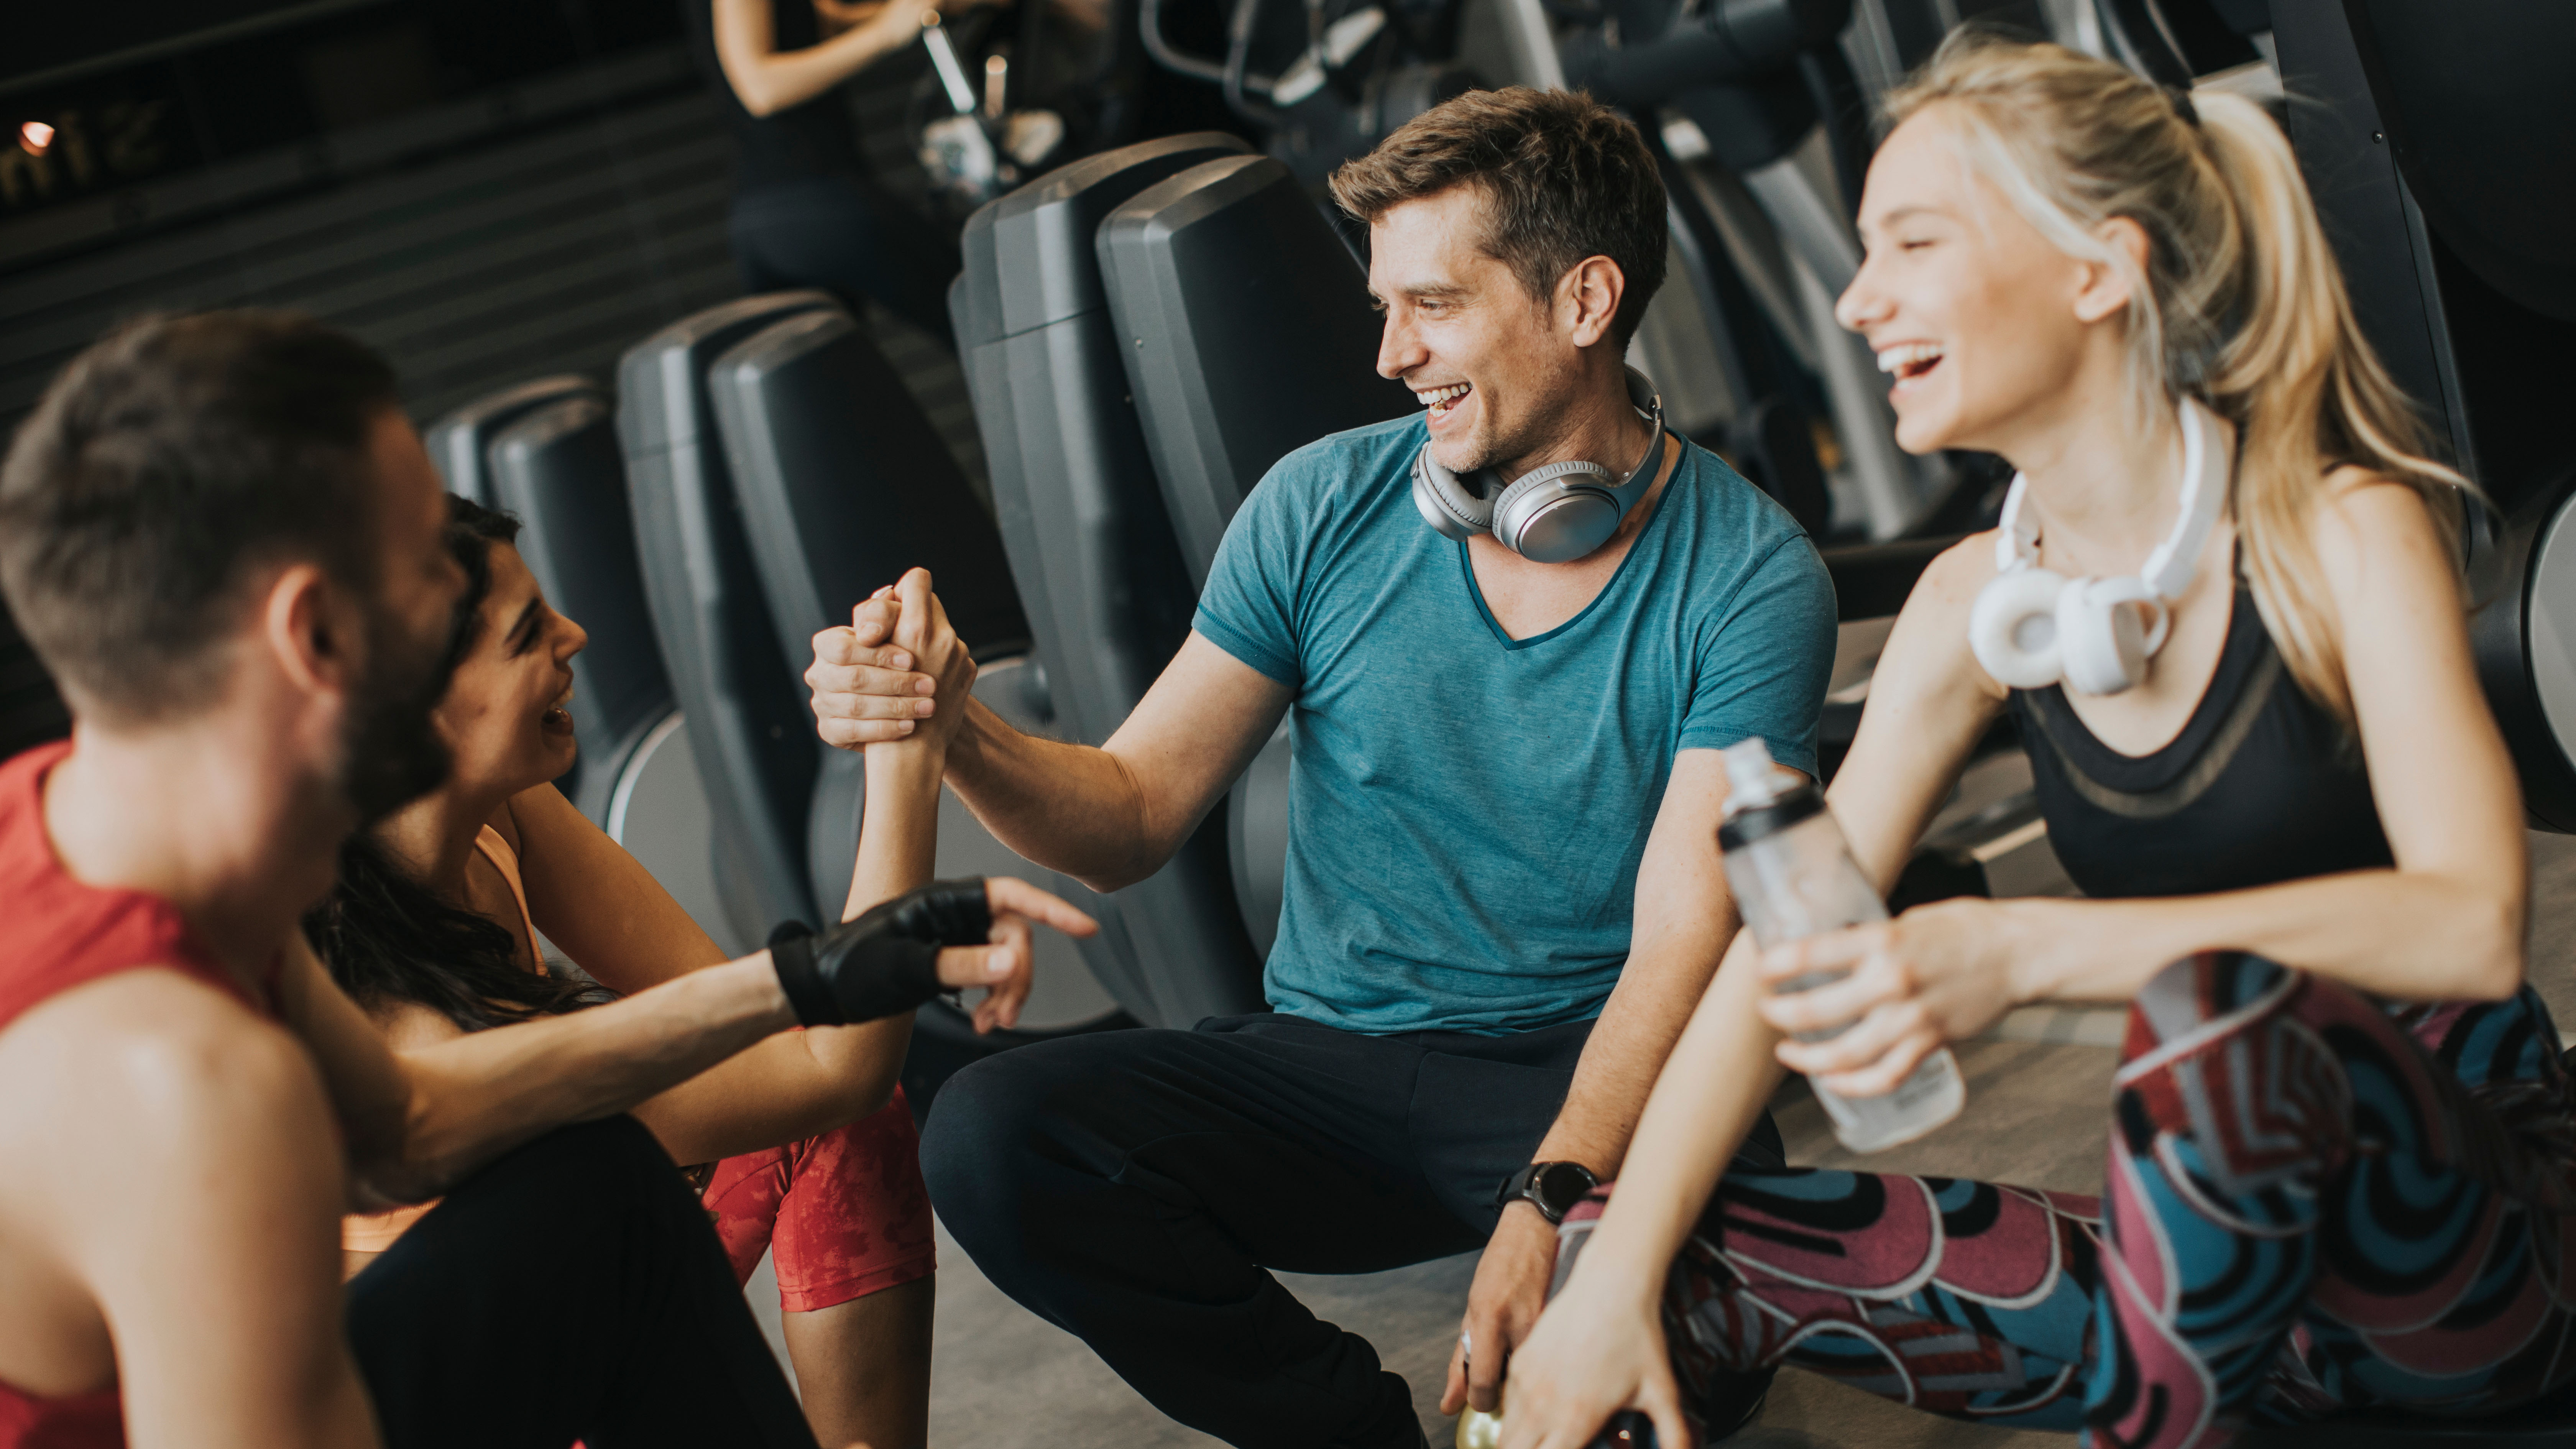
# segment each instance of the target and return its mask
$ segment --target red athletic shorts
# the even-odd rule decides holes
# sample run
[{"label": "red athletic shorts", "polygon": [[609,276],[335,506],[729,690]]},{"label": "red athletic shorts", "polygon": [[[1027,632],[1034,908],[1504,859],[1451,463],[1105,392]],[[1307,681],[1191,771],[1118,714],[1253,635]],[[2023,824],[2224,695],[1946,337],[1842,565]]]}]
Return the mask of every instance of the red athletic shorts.
[{"label": "red athletic shorts", "polygon": [[904,1092],[898,1087],[890,1104],[873,1115],[801,1142],[721,1160],[702,1197],[740,1281],[748,1282],[765,1251],[771,1252],[784,1311],[803,1312],[829,1307],[924,1277],[936,1267],[932,1209],[918,1163],[919,1140]]}]

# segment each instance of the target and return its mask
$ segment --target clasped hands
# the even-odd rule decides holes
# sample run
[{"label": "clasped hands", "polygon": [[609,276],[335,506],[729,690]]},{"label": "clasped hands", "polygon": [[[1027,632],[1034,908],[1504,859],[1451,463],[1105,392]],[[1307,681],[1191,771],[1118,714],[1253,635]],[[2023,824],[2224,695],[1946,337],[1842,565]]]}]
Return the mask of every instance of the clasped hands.
[{"label": "clasped hands", "polygon": [[[839,748],[862,750],[869,746],[932,751],[935,771],[966,712],[977,668],[947,620],[927,570],[916,568],[855,607],[851,624],[823,630],[813,637],[814,662],[805,673],[821,739]],[[1016,879],[996,876],[983,882],[990,913],[989,946],[939,951],[935,973],[941,987],[989,987],[971,1015],[978,1033],[1015,1026],[1031,986],[1034,955],[1033,920],[1080,937],[1098,930],[1092,919],[1054,895]]]},{"label": "clasped hands", "polygon": [[976,666],[950,625],[927,570],[916,567],[854,608],[851,625],[830,627],[813,636],[814,661],[805,674],[822,741],[845,750],[917,739],[942,750],[964,717],[976,676]]}]

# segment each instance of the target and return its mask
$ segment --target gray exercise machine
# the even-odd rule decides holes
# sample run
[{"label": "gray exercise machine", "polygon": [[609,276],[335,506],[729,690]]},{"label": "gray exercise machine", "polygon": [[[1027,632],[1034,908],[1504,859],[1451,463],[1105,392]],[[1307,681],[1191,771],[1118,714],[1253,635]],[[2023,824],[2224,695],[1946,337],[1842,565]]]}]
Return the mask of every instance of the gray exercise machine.
[{"label": "gray exercise machine", "polygon": [[[950,292],[950,307],[989,465],[1002,538],[1064,737],[1097,745],[1114,733],[1186,637],[1196,594],[1139,423],[1121,352],[1132,347],[1112,323],[1093,239],[1103,219],[1139,192],[1193,166],[1249,149],[1231,135],[1196,133],[1145,142],[1074,162],[975,212],[963,235],[965,270]],[[1103,982],[1139,1020],[1185,1027],[1204,1017],[1261,1010],[1260,963],[1235,908],[1221,806],[1156,875],[1108,898],[1103,927],[1117,965]]]},{"label": "gray exercise machine", "polygon": [[789,315],[838,307],[822,292],[802,291],[742,298],[684,318],[630,348],[619,364],[618,426],[647,601],[663,660],[686,719],[688,744],[705,786],[721,916],[703,923],[732,951],[755,950],[779,921],[821,919],[806,865],[806,828],[821,752],[801,675],[805,659],[789,664],[760,586],[706,383],[708,367],[726,350]]},{"label": "gray exercise machine", "polygon": [[[915,565],[929,569],[951,624],[978,664],[975,697],[1018,729],[1046,734],[1052,717],[1044,681],[1028,654],[1028,629],[994,523],[976,502],[960,469],[883,354],[847,312],[827,308],[788,315],[721,353],[709,367],[709,387],[753,558],[784,655],[809,659],[813,634],[849,620],[851,606]],[[848,890],[865,794],[862,755],[826,748],[808,815],[805,856],[817,909],[836,913]],[[1126,1021],[1094,978],[1106,948],[1040,932],[1037,982],[1012,1041]],[[1090,910],[1096,898],[1072,880],[1034,866],[997,842],[952,795],[943,795],[936,869],[941,875],[1006,874],[1028,879]],[[955,1012],[933,1006],[918,1021],[969,1049],[991,1050]]]},{"label": "gray exercise machine", "polygon": [[487,464],[491,442],[517,419],[552,402],[597,391],[596,383],[579,375],[558,375],[531,380],[483,396],[438,418],[423,434],[424,445],[448,490],[487,507],[498,507]]},{"label": "gray exercise machine", "polygon": [[[1381,328],[1360,272],[1291,169],[1269,157],[1231,156],[1202,163],[1148,188],[1106,217],[1095,243],[1128,380],[1146,443],[1193,585],[1201,588],[1223,533],[1246,496],[1281,456],[1329,434],[1388,420],[1419,408],[1407,389],[1374,371]],[[1243,926],[1263,958],[1274,941],[1283,894],[1292,731],[1285,721],[1233,787],[1224,808],[1228,865]]]}]

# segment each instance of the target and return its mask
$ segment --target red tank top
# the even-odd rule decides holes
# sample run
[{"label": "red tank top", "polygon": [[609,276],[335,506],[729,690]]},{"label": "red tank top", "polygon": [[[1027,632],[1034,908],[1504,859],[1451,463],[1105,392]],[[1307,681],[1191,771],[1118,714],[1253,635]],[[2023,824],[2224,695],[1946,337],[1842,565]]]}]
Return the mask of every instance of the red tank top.
[{"label": "red tank top", "polygon": [[[163,898],[135,891],[96,888],[75,880],[57,859],[43,820],[42,783],[50,768],[71,752],[68,741],[38,746],[0,764],[0,1031],[51,996],[116,972],[147,966],[165,967],[214,986],[260,1009],[202,945],[175,906]],[[0,1449],[121,1449],[124,1440],[119,1395],[115,1388],[67,1398],[39,1398],[0,1381]]]}]

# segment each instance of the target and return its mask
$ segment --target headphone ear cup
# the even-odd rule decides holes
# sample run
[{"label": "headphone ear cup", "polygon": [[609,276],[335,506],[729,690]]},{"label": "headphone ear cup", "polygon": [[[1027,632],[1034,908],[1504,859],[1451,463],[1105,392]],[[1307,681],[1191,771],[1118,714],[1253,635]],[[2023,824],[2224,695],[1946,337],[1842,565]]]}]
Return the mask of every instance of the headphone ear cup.
[{"label": "headphone ear cup", "polygon": [[1448,469],[1433,457],[1428,443],[1417,452],[1412,469],[1412,499],[1426,522],[1443,536],[1460,542],[1489,530],[1493,512],[1491,503],[1468,492]]},{"label": "headphone ear cup", "polygon": [[2088,578],[2070,583],[2060,595],[2055,616],[2066,685],[2077,692],[2096,696],[2118,694],[2143,680],[2147,655],[2143,626],[2127,590],[2104,586],[2105,581]]},{"label": "headphone ear cup", "polygon": [[1507,486],[1494,500],[1490,514],[1493,536],[1513,551],[1536,562],[1553,563],[1582,558],[1600,548],[1617,529],[1624,514],[1609,486],[1613,475],[1595,463],[1567,463],[1538,468]]},{"label": "headphone ear cup", "polygon": [[1968,628],[1973,655],[1994,679],[2010,688],[2037,689],[2056,683],[2062,675],[2058,601],[2067,588],[2066,578],[2046,569],[2024,569],[2000,574],[1981,590],[1973,606]]}]

